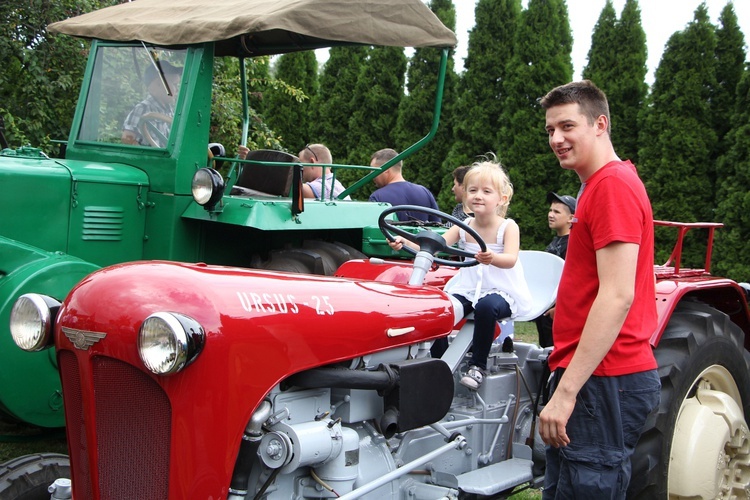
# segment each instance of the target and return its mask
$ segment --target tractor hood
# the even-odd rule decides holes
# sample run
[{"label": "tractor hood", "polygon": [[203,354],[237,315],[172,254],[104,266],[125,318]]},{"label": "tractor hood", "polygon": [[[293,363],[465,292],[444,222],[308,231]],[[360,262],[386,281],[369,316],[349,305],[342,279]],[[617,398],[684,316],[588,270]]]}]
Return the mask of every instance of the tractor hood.
[{"label": "tractor hood", "polygon": [[420,0],[180,0],[138,0],[110,7],[48,25],[50,31],[88,38],[117,41],[141,41],[159,45],[177,45],[216,42],[217,55],[265,55],[352,44],[410,47],[454,47],[457,42],[455,34],[443,25],[431,10]]},{"label": "tractor hood", "polygon": [[[193,365],[184,368],[186,374],[199,365],[221,371],[229,364],[242,372],[254,373],[255,382],[265,387],[264,392],[292,373],[446,335],[454,326],[453,307],[449,296],[437,288],[342,278],[165,262],[141,262],[113,266],[90,275],[68,296],[58,324],[77,330],[104,333],[107,337],[92,347],[92,354],[115,356],[133,365],[142,366],[138,355],[136,336],[143,321],[155,312],[176,312],[194,319],[203,327],[206,335],[205,347]],[[70,340],[59,334],[58,347],[70,348]]]}]

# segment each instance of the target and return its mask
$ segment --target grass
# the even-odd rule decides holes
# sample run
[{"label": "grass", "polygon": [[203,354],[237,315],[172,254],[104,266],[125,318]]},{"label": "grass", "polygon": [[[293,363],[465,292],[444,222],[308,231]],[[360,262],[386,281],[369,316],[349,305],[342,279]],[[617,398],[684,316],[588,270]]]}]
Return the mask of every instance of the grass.
[{"label": "grass", "polygon": [[0,464],[10,459],[29,454],[49,452],[68,454],[64,429],[42,429],[21,423],[0,419]]}]

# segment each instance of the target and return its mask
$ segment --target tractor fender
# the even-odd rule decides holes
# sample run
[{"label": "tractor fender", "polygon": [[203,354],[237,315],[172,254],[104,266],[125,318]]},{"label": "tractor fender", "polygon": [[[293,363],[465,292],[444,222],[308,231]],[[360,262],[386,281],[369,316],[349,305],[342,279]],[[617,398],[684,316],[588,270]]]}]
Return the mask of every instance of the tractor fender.
[{"label": "tractor fender", "polygon": [[19,295],[31,292],[44,294],[62,301],[73,287],[87,275],[99,268],[93,264],[60,252],[49,252],[0,236],[0,324],[3,328],[0,332],[0,410],[13,418],[42,427],[64,427],[61,390],[54,349],[47,349],[37,352],[25,352],[18,348],[12,340],[8,327],[11,309]]},{"label": "tractor fender", "polygon": [[728,315],[732,322],[736,324],[745,334],[745,349],[750,351],[750,312],[744,290],[735,282],[729,279],[714,277],[702,277],[698,279],[685,279],[661,280],[656,283],[656,300],[658,323],[651,339],[652,346],[657,347],[671,318],[678,305],[683,301],[698,301],[706,304]]}]

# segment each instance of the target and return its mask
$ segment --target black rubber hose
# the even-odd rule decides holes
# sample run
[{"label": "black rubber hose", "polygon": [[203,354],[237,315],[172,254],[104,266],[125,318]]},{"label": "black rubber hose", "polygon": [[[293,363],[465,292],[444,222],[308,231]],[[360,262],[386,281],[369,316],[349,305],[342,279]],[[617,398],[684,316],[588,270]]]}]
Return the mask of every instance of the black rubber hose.
[{"label": "black rubber hose", "polygon": [[345,368],[334,368],[328,367],[312,369],[293,375],[286,379],[286,384],[303,388],[320,388],[324,387],[379,390],[386,393],[395,387],[398,383],[398,375],[389,367],[381,365],[377,371],[371,371],[353,370]]},{"label": "black rubber hose", "polygon": [[241,495],[247,495],[247,488],[250,475],[254,464],[258,459],[257,452],[261,441],[260,439],[250,440],[244,438],[241,442],[237,460],[235,464],[230,485],[231,490],[236,494]]}]

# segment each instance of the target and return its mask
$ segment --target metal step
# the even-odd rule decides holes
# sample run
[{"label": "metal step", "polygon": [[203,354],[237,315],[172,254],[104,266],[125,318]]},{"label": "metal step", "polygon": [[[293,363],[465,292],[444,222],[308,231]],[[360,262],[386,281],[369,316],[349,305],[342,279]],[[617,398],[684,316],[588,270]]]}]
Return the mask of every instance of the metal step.
[{"label": "metal step", "polygon": [[497,463],[478,469],[456,476],[457,486],[461,491],[486,496],[496,494],[532,480],[533,478],[532,469],[533,461],[519,458],[513,458],[508,460]]}]

